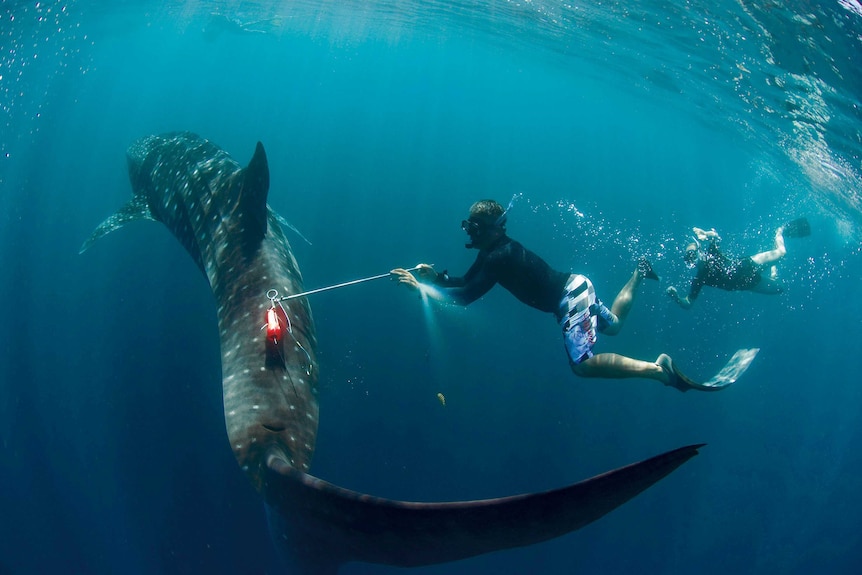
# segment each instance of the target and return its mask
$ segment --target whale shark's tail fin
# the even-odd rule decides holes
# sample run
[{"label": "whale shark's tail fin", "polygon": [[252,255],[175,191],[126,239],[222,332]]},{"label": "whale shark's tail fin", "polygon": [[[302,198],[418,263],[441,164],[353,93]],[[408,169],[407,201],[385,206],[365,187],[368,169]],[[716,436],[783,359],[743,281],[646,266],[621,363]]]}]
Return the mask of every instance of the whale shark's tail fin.
[{"label": "whale shark's tail fin", "polygon": [[109,217],[98,226],[91,236],[87,239],[79,250],[79,254],[83,253],[96,241],[107,234],[120,228],[128,222],[140,219],[155,220],[144,196],[135,196],[131,201],[118,211]]},{"label": "whale shark's tail fin", "polygon": [[441,503],[420,503],[389,500],[349,491],[298,471],[278,456],[269,456],[265,492],[274,538],[289,560],[308,573],[334,574],[342,562],[357,561],[411,567],[452,561],[498,550],[528,545],[548,540],[578,529],[598,519],[634,497],[670,473],[698,453],[701,444],[683,447],[557,490],[487,500]]}]

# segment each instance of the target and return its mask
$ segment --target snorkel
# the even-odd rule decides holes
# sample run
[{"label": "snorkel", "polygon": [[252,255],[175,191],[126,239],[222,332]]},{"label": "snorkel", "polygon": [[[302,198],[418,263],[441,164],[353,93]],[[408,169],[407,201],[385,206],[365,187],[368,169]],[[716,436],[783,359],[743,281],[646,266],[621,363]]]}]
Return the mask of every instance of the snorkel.
[{"label": "snorkel", "polygon": [[507,207],[501,215],[494,221],[494,226],[498,228],[504,228],[507,220],[507,216],[509,212],[512,208],[516,199],[519,199],[523,194],[519,192],[514,194],[510,200]]}]

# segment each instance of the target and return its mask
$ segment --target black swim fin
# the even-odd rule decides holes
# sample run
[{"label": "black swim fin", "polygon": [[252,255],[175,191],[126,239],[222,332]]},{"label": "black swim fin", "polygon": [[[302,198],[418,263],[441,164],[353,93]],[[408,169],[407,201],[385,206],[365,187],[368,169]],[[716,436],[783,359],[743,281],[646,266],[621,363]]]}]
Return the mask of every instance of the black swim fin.
[{"label": "black swim fin", "polygon": [[783,236],[786,238],[800,238],[809,236],[811,232],[809,223],[807,219],[803,217],[791,221],[784,225],[783,230]]},{"label": "black swim fin", "polygon": [[657,274],[652,267],[650,262],[644,257],[642,257],[638,260],[637,269],[643,278],[655,280],[660,282],[660,278]]}]

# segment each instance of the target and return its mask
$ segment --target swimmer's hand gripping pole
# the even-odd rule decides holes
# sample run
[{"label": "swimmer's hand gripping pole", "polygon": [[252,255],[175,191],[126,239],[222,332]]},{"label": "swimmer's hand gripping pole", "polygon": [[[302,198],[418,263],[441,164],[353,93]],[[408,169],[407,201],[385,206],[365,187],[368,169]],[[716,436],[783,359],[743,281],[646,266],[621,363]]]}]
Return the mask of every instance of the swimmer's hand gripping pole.
[{"label": "swimmer's hand gripping pole", "polygon": [[[322,292],[358,284],[388,277],[390,277],[391,273],[386,273],[350,281],[330,286],[320,288],[296,294],[281,297],[278,301],[284,301],[306,296]],[[409,272],[416,271],[421,267],[420,266],[416,266],[405,270]]]}]

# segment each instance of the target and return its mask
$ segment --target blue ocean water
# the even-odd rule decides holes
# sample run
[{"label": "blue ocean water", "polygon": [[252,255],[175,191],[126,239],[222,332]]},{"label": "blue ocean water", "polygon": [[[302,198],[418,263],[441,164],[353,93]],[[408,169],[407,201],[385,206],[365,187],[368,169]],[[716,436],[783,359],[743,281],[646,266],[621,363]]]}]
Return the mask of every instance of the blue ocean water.
[{"label": "blue ocean water", "polygon": [[[509,217],[509,233],[557,267],[590,275],[602,298],[611,299],[642,254],[651,258],[664,281],[644,285],[622,335],[600,339],[597,348],[651,360],[664,351],[695,376],[708,376],[738,347],[760,347],[760,355],[737,385],[718,394],[682,394],[649,381],[578,380],[569,370],[556,324],[498,288],[467,309],[424,305],[384,280],[320,294],[311,301],[319,338],[321,423],[312,473],[336,484],[386,497],[423,501],[484,498],[558,487],[681,445],[706,441],[702,454],[625,506],[581,531],[540,545],[414,571],[421,573],[855,573],[862,556],[858,520],[862,505],[860,322],[862,127],[862,6],[858,1],[565,3],[546,1],[341,2],[4,2],[0,14],[0,206],[0,297],[6,302],[0,349],[0,573],[280,573],[259,498],[235,464],[224,429],[215,307],[206,282],[178,243],[158,224],[129,225],[79,256],[78,249],[96,226],[131,197],[124,151],[138,136],[176,130],[196,131],[247,163],[258,140],[265,144],[272,174],[269,203],[312,242],[290,237],[309,289],[425,262],[458,274],[473,262],[458,225],[473,200],[521,195]],[[786,292],[774,297],[707,289],[690,312],[679,309],[662,292],[690,277],[680,257],[692,226],[718,229],[727,250],[741,256],[770,248],[775,227],[802,214],[813,223],[811,237],[791,240],[780,268]],[[342,573],[395,573],[396,569],[356,564]],[[214,13],[248,24],[240,30]]]}]

